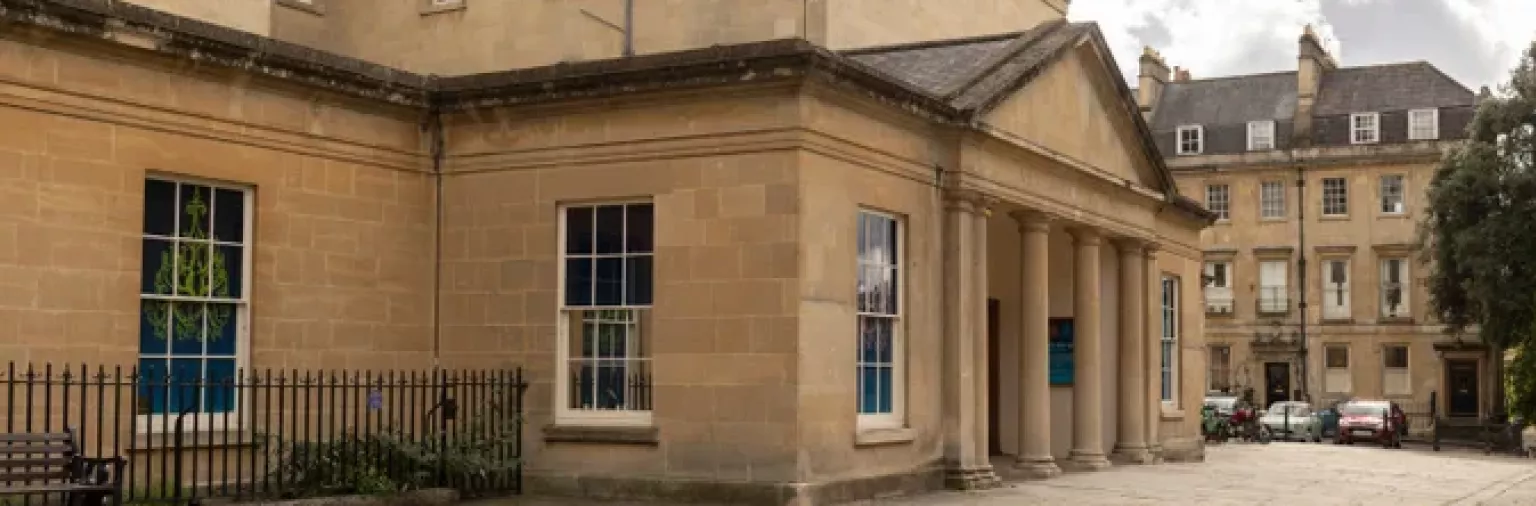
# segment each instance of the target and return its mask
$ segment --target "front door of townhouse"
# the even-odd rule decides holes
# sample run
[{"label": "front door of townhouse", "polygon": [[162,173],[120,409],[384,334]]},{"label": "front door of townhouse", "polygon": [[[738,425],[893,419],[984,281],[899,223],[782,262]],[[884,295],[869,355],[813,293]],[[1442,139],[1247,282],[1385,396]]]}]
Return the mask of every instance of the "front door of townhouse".
[{"label": "front door of townhouse", "polygon": [[1264,367],[1265,373],[1265,396],[1264,407],[1270,406],[1277,402],[1288,401],[1291,388],[1290,362],[1267,362]]},{"label": "front door of townhouse", "polygon": [[988,449],[990,455],[1003,455],[1000,441],[1000,412],[999,408],[1000,400],[999,392],[1000,376],[1000,351],[998,331],[999,321],[999,299],[987,299],[987,333],[988,359],[988,420],[990,428],[988,432]]},{"label": "front door of townhouse", "polygon": [[1473,360],[1459,359],[1447,359],[1446,364],[1446,380],[1449,387],[1447,406],[1447,415],[1454,417],[1474,417],[1478,415],[1478,398],[1479,394],[1477,362]]}]

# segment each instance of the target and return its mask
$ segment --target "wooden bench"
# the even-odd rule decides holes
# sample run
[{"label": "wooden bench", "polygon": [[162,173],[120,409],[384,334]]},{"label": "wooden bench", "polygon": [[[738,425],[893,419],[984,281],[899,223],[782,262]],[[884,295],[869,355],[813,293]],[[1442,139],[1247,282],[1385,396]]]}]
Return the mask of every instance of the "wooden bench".
[{"label": "wooden bench", "polygon": [[65,504],[72,506],[100,506],[104,504],[120,505],[122,500],[122,480],[126,461],[121,458],[87,458],[80,455],[78,443],[71,430],[61,433],[35,434],[0,434],[0,496],[17,495],[58,495],[63,497]]}]

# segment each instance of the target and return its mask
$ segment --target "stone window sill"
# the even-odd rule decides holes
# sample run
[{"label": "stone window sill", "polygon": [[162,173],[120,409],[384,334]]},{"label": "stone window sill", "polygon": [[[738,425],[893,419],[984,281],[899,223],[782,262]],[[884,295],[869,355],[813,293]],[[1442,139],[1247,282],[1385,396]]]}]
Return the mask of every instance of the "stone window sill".
[{"label": "stone window sill", "polygon": [[548,425],[543,428],[545,442],[552,443],[588,443],[642,445],[659,445],[659,430],[653,426],[592,426]]},{"label": "stone window sill", "polygon": [[1161,412],[1161,421],[1181,421],[1185,418],[1185,414],[1183,410],[1171,406],[1163,405]]},{"label": "stone window sill", "polygon": [[1378,323],[1383,324],[1394,324],[1398,325],[1413,324],[1414,322],[1413,318],[1409,317],[1383,317],[1378,320]]},{"label": "stone window sill", "polygon": [[872,447],[907,444],[915,441],[916,431],[910,428],[893,428],[889,429],[870,429],[860,430],[855,436],[855,447]]},{"label": "stone window sill", "polygon": [[323,0],[313,0],[306,2],[299,0],[276,0],[276,4],[286,7],[310,13],[318,16],[322,16],[326,13],[323,4]]},{"label": "stone window sill", "polygon": [[466,9],[465,0],[461,0],[439,3],[432,0],[421,0],[420,13],[423,16],[461,10]]},{"label": "stone window sill", "polygon": [[1354,323],[1352,318],[1324,318],[1320,321],[1324,324],[1328,324],[1345,325]]},{"label": "stone window sill", "polygon": [[1319,217],[1319,221],[1347,221],[1350,219],[1349,215],[1323,215]]}]

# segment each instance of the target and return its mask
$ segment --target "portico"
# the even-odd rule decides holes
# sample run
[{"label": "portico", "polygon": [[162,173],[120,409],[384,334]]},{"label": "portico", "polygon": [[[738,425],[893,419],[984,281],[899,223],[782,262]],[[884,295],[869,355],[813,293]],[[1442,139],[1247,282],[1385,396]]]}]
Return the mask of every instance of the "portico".
[{"label": "portico", "polygon": [[[1162,287],[1156,239],[1113,231],[971,192],[957,192],[950,197],[948,223],[953,224],[945,259],[948,302],[946,320],[946,367],[946,420],[954,420],[948,433],[951,487],[983,488],[998,475],[1015,475],[1035,479],[1051,478],[1067,470],[1100,470],[1112,465],[1152,463],[1159,455],[1148,441],[1156,441],[1161,404],[1147,382],[1156,380],[1157,359],[1146,354],[1159,346],[1162,319],[1146,317]],[[1057,336],[1057,343],[1071,342],[1070,383],[1052,385],[1052,324],[1070,321],[1071,337]],[[989,298],[999,314],[985,317]],[[988,330],[986,322],[996,322],[998,328]]]}]

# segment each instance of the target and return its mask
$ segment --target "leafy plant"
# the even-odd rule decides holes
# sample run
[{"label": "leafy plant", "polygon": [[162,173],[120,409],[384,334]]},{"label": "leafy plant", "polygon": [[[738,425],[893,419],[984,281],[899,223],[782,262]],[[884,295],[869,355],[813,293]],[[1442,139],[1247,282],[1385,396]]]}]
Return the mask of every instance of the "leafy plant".
[{"label": "leafy plant", "polygon": [[[461,427],[456,427],[445,433],[434,427],[414,437],[395,427],[371,434],[346,433],[329,441],[317,442],[287,442],[269,435],[264,438],[266,448],[274,452],[272,468],[268,470],[267,483],[282,484],[280,496],[289,498],[352,494],[383,495],[435,487],[473,488],[475,483],[484,483],[495,478],[519,471],[521,464],[517,451],[522,420],[520,414],[493,401]],[[490,395],[498,400],[504,396]]]}]

